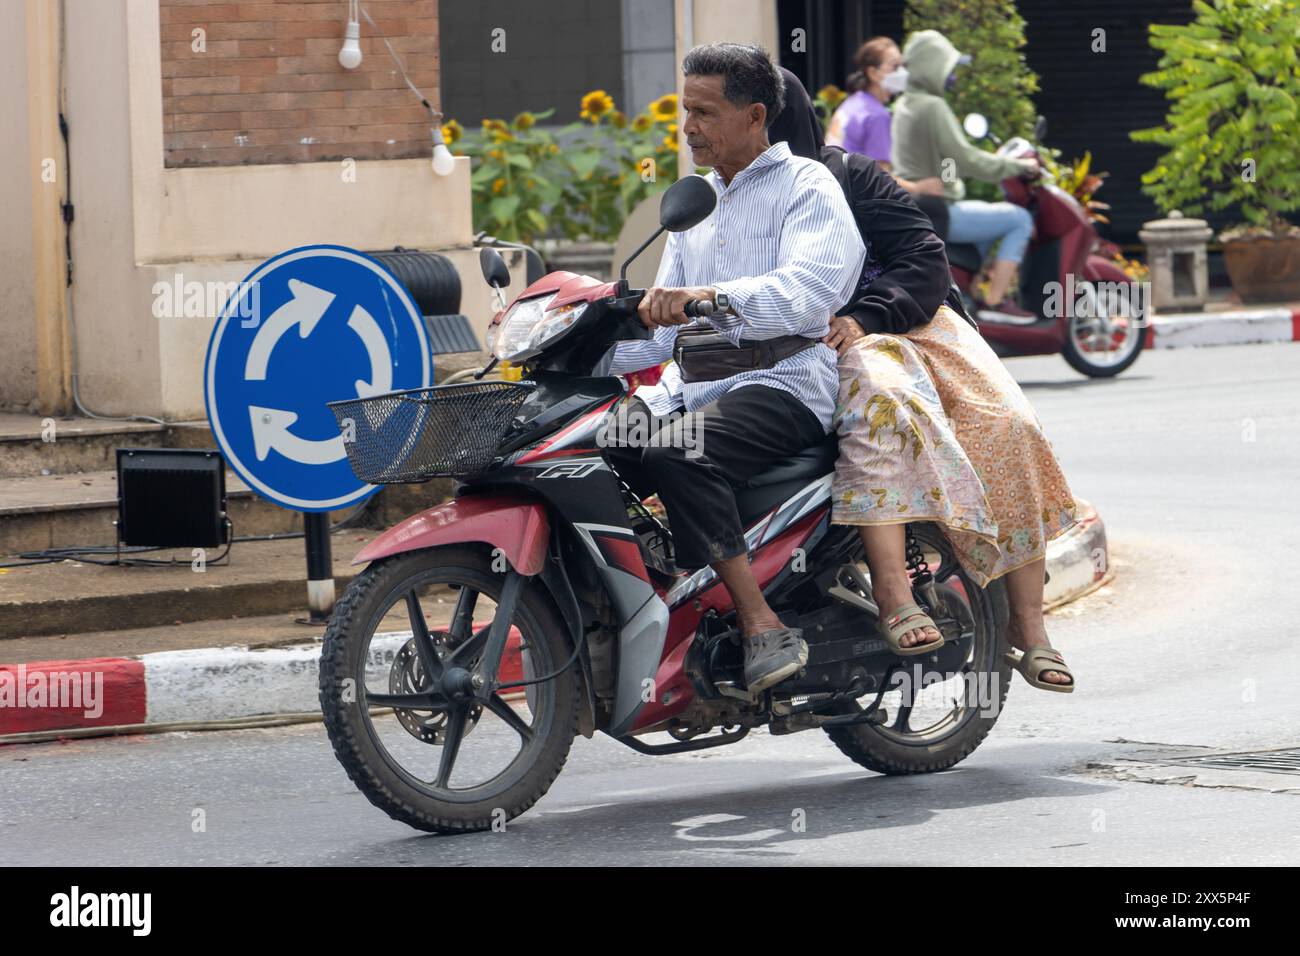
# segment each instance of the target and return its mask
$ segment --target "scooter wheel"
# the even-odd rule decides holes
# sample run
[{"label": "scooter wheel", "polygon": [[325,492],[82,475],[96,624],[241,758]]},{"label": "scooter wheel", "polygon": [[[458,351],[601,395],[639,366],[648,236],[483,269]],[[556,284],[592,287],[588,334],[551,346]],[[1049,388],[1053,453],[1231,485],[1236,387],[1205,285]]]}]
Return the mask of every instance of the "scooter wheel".
[{"label": "scooter wheel", "polygon": [[[1100,349],[1098,345],[1115,342],[1116,331],[1105,316],[1095,319],[1074,317],[1070,320],[1061,354],[1070,366],[1080,373],[1093,378],[1114,377],[1132,366],[1140,356],[1145,335],[1145,327],[1132,318],[1121,320],[1131,324],[1123,332],[1123,337],[1114,349]],[[1106,323],[1102,329],[1097,329],[1097,323]]]}]

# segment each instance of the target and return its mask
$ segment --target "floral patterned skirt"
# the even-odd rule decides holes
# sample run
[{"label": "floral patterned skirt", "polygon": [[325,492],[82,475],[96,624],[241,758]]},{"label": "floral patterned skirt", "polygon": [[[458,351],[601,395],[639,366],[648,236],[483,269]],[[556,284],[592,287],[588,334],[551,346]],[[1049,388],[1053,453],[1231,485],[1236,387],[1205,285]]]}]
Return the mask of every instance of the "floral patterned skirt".
[{"label": "floral patterned skirt", "polygon": [[973,327],[945,305],[930,322],[903,335],[869,334],[858,340],[839,361],[840,388],[836,419],[841,449],[835,472],[832,521],[843,524],[864,525],[930,521],[942,524],[962,565],[979,585],[1045,556],[1047,542],[1068,530],[1076,521],[1076,504],[1033,409],[1005,366]]}]

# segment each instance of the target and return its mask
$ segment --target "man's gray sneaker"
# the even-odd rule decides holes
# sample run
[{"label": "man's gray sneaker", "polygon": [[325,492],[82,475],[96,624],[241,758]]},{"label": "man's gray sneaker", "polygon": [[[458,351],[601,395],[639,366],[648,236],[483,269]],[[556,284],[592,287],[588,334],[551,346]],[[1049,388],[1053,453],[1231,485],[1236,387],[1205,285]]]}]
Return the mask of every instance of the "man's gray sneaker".
[{"label": "man's gray sneaker", "polygon": [[745,660],[744,673],[747,689],[756,693],[774,685],[799,671],[807,662],[809,653],[807,644],[801,637],[801,630],[782,627],[766,630],[743,642]]}]

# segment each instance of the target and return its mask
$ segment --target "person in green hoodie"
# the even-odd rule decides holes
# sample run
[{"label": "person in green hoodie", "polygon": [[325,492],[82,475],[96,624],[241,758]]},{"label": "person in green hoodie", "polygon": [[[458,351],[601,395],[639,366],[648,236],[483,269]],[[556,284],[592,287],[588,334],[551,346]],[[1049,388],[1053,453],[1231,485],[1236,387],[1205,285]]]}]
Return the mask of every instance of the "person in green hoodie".
[{"label": "person in green hoodie", "polygon": [[898,69],[906,71],[906,90],[895,105],[893,122],[892,165],[895,175],[912,181],[939,176],[949,208],[948,242],[975,244],[983,256],[997,243],[997,260],[991,269],[987,300],[979,304],[980,310],[1023,318],[1032,315],[1005,298],[1032,234],[1033,218],[1025,208],[1006,202],[990,203],[966,199],[962,176],[992,182],[1019,175],[1034,177],[1040,172],[1036,160],[1000,157],[971,145],[943,94],[954,87],[956,67],[971,62],[941,32],[926,29],[910,36],[903,50],[903,66]]}]

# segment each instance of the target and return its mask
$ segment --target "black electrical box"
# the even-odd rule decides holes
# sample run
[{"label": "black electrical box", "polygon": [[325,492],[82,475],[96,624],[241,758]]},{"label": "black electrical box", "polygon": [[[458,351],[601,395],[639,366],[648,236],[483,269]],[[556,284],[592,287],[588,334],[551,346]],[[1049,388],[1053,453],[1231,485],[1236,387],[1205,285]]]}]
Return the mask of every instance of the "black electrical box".
[{"label": "black electrical box", "polygon": [[155,547],[214,547],[228,543],[224,461],[218,451],[202,449],[134,449],[118,448],[117,453],[118,506],[118,534],[121,545]]}]

